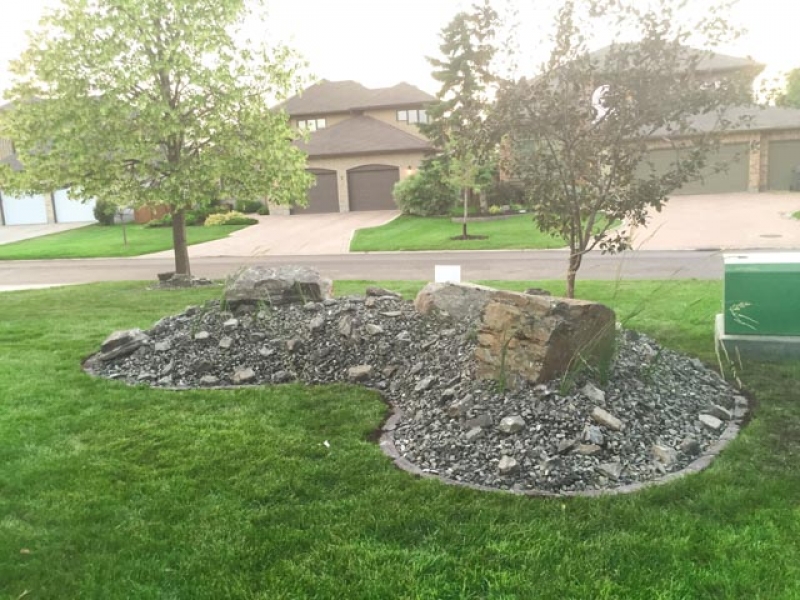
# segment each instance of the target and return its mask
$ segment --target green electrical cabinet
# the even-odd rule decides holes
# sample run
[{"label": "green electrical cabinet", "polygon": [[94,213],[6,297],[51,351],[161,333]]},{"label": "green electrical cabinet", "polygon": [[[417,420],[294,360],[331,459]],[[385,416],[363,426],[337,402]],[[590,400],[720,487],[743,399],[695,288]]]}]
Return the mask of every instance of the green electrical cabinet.
[{"label": "green electrical cabinet", "polygon": [[724,256],[724,334],[737,336],[800,336],[800,252],[767,253]]}]

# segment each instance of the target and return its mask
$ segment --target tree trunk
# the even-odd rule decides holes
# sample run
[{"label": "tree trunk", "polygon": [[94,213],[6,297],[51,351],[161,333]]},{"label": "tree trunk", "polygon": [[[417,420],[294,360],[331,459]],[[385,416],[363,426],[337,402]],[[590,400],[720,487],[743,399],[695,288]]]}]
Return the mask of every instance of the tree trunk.
[{"label": "tree trunk", "polygon": [[575,297],[575,286],[576,276],[582,261],[582,252],[571,248],[569,260],[569,266],[566,281],[566,297],[572,299]]},{"label": "tree trunk", "polygon": [[465,241],[468,236],[467,220],[468,218],[468,210],[470,194],[468,188],[463,188],[463,214],[462,233],[462,237]]},{"label": "tree trunk", "polygon": [[177,275],[191,276],[190,266],[186,233],[185,209],[175,210],[172,221],[173,242],[175,262],[175,271]]}]

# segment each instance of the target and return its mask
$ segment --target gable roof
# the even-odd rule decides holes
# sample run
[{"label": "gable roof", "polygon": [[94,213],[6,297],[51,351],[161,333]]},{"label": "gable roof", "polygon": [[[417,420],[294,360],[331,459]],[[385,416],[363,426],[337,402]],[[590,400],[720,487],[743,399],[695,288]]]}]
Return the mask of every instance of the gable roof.
[{"label": "gable roof", "polygon": [[295,141],[295,145],[312,157],[386,153],[409,151],[414,152],[427,152],[433,150],[432,146],[425,140],[368,116],[362,115],[347,119],[331,127],[318,130],[312,133],[307,141],[299,140]]},{"label": "gable roof", "polygon": [[[788,130],[800,130],[800,109],[783,107],[733,106],[724,111],[723,118],[731,122],[728,132],[741,131],[765,131]],[[701,133],[713,132],[718,129],[719,116],[714,112],[690,117],[689,124],[691,128]],[[657,138],[669,136],[669,131],[665,128],[655,132],[652,137]]]},{"label": "gable roof", "polygon": [[[743,69],[754,69],[761,70],[766,66],[756,61],[750,57],[738,57],[710,51],[706,51],[683,45],[683,49],[688,56],[699,57],[696,70],[699,72],[708,72],[731,71]],[[602,65],[606,59],[611,50],[612,46],[607,46],[589,54],[590,58]],[[627,43],[617,45],[617,47],[636,46],[637,42]]]},{"label": "gable roof", "polygon": [[290,116],[317,115],[346,112],[370,108],[395,107],[420,104],[435,101],[433,96],[405,82],[386,88],[370,89],[354,81],[336,81],[322,80],[280,105]]}]

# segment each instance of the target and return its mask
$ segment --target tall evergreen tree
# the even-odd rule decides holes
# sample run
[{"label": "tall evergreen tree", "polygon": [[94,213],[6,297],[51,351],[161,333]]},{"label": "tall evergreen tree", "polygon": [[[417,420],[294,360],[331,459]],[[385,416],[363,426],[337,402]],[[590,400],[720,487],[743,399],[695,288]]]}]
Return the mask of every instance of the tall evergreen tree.
[{"label": "tall evergreen tree", "polygon": [[459,13],[440,33],[442,58],[427,58],[434,69],[432,75],[441,85],[436,102],[428,107],[429,122],[420,127],[437,148],[447,154],[451,181],[461,190],[464,208],[463,237],[467,237],[468,202],[472,191],[481,188],[483,167],[488,163],[497,145],[487,122],[499,80],[492,70],[497,50],[495,43],[500,19],[488,0],[484,0],[483,4],[473,4],[471,10]]}]

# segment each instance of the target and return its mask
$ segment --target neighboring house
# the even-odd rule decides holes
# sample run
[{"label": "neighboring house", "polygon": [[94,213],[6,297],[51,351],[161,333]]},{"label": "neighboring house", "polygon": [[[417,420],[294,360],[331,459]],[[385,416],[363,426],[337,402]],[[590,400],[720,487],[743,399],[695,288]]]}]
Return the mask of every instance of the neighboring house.
[{"label": "neighboring house", "polygon": [[[752,59],[715,53],[711,55],[686,46],[687,55],[701,56],[696,67],[697,76],[710,85],[733,81],[740,89],[741,106],[732,107],[726,111],[725,118],[735,125],[721,134],[720,147],[708,157],[708,165],[701,179],[692,182],[677,190],[673,194],[699,194],[788,190],[792,183],[795,168],[800,166],[800,109],[768,107],[754,107],[752,103],[754,80],[765,67]],[[680,138],[663,131],[656,134],[651,140],[648,158],[657,171],[670,168],[675,159],[676,147],[680,149]],[[693,119],[693,128],[700,133],[714,131],[717,125],[716,115],[704,115]],[[591,102],[600,110],[605,87],[599,74],[594,90],[586,90]],[[598,73],[602,73],[602,64],[610,48],[604,48],[589,55],[599,66]],[[642,174],[649,171],[649,165],[642,164]]]},{"label": "neighboring house", "polygon": [[[23,225],[76,222],[89,222],[95,220],[93,212],[94,206],[94,201],[83,203],[70,199],[67,194],[67,190],[63,189],[49,193],[33,195],[13,195],[0,189],[0,226],[11,225]],[[23,166],[18,161],[12,141],[0,139],[0,164],[9,166],[16,171],[22,170]],[[0,110],[6,110],[11,105],[4,105]]]},{"label": "neighboring house", "polygon": [[[323,80],[282,104],[294,127],[308,132],[308,138],[294,143],[308,154],[308,170],[317,178],[308,195],[308,206],[291,208],[293,214],[395,209],[396,205],[392,194],[395,183],[414,172],[420,165],[425,156],[433,152],[433,147],[418,130],[417,123],[427,122],[426,105],[434,101],[434,97],[406,83],[380,89],[369,89],[354,81],[334,82]],[[287,213],[286,207],[270,207],[273,214]]]}]

